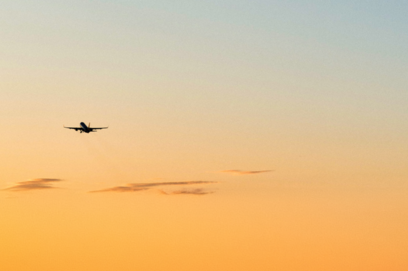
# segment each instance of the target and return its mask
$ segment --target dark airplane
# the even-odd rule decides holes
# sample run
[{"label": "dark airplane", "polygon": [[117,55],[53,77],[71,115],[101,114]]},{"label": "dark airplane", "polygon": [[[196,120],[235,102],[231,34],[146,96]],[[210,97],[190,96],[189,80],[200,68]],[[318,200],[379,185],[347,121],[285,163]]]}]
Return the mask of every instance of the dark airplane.
[{"label": "dark airplane", "polygon": [[90,122],[88,127],[84,122],[81,122],[80,125],[80,127],[65,127],[64,125],[64,128],[70,129],[74,129],[76,131],[80,130],[80,133],[85,132],[83,133],[97,132],[93,130],[107,129],[109,127],[90,127]]}]

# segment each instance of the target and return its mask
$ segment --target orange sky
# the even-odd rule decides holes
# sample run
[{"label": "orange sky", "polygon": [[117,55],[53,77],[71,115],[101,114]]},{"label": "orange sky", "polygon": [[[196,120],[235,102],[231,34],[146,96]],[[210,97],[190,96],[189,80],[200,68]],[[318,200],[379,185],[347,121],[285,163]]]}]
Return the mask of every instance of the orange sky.
[{"label": "orange sky", "polygon": [[[407,109],[406,73],[407,61],[406,4],[382,3],[295,1],[276,3],[269,1],[134,1],[35,1],[5,1],[0,13],[2,42],[0,46],[0,122],[2,129],[0,137],[0,270],[14,271],[59,270],[263,270],[290,271],[321,270],[358,271],[408,270],[406,256],[408,249],[407,150]],[[64,129],[63,125],[76,126],[82,121],[94,127],[109,125],[109,129],[87,134]]]},{"label": "orange sky", "polygon": [[359,189],[353,192],[348,191],[336,192],[325,189],[311,189],[272,187],[268,182],[262,181],[255,185],[243,184],[245,191],[237,190],[236,185],[222,184],[216,194],[201,196],[182,195],[166,196],[151,192],[100,194],[80,194],[62,190],[50,193],[46,191],[33,192],[15,195],[2,199],[1,265],[6,270],[70,270],[74,269],[85,270],[132,270],[136,268],[159,270],[187,270],[230,269],[245,270],[252,268],[263,270],[271,269],[284,270],[334,270],[357,269],[383,270],[387,268],[398,270],[406,264],[404,253],[408,239],[405,227],[407,220],[406,201],[403,193],[373,189]]}]

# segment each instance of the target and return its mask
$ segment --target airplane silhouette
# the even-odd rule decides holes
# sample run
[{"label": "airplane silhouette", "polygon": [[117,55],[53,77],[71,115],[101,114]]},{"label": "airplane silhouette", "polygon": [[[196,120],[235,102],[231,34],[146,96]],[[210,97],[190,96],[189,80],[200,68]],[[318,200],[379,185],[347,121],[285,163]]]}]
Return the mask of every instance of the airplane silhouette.
[{"label": "airplane silhouette", "polygon": [[88,126],[83,122],[81,122],[80,125],[80,127],[65,127],[64,125],[64,128],[70,129],[74,129],[76,131],[80,130],[80,133],[85,132],[83,133],[97,132],[93,130],[107,129],[109,127],[90,127],[90,122]]}]

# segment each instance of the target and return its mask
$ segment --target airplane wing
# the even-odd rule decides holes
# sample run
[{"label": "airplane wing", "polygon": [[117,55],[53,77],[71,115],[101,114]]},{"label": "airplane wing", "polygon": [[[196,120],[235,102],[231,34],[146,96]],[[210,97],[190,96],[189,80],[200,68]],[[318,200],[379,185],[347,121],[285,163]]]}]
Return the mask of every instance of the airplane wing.
[{"label": "airplane wing", "polygon": [[92,132],[94,130],[108,129],[110,127],[93,127],[88,129],[90,130],[88,131]]},{"label": "airplane wing", "polygon": [[64,125],[64,128],[71,129],[73,129],[77,131],[83,129],[80,127],[65,127]]}]

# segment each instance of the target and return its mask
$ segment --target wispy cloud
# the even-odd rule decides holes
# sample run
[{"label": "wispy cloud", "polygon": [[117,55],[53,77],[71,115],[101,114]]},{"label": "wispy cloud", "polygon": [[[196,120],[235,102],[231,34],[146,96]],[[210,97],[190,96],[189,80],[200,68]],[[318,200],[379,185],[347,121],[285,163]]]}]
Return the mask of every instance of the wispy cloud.
[{"label": "wispy cloud", "polygon": [[3,191],[15,191],[13,192],[24,191],[37,190],[50,189],[57,188],[52,185],[56,182],[59,182],[63,180],[59,179],[46,179],[42,178],[40,179],[35,179],[28,181],[18,182],[16,185],[3,189]]},{"label": "wispy cloud", "polygon": [[172,191],[166,191],[159,189],[159,191],[161,194],[168,195],[183,195],[181,194],[188,195],[205,195],[209,194],[214,193],[214,191],[206,190],[202,188],[197,188],[195,189],[184,189]]},{"label": "wispy cloud", "polygon": [[220,171],[220,173],[224,173],[236,175],[245,175],[258,174],[270,172],[274,171],[272,170],[267,170],[251,171],[235,170],[222,170],[224,171]]},{"label": "wispy cloud", "polygon": [[125,186],[118,186],[100,190],[90,191],[91,193],[102,192],[135,192],[147,190],[157,187],[164,186],[177,186],[186,185],[209,184],[216,183],[218,182],[210,181],[185,181],[183,182],[168,182],[146,183],[132,183],[128,184]]}]

